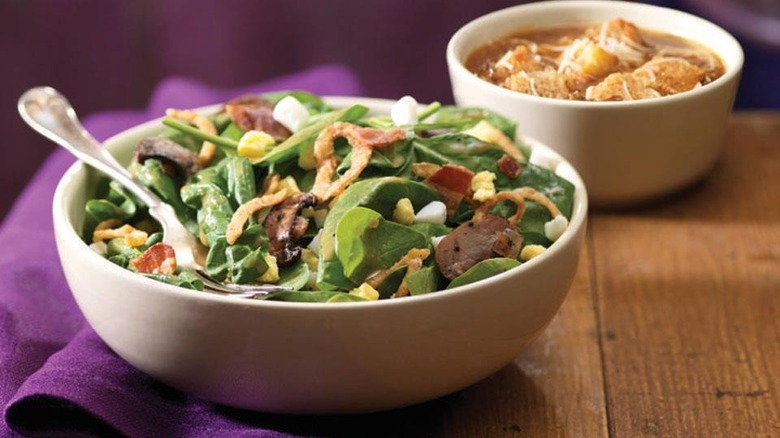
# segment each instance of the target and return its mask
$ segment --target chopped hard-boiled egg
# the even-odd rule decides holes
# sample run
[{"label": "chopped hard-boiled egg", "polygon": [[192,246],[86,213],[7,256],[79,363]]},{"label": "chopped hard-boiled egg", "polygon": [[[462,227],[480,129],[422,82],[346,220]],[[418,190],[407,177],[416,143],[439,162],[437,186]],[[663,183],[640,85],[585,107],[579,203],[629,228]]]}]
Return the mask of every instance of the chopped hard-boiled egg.
[{"label": "chopped hard-boiled egg", "polygon": [[315,210],[313,216],[315,223],[316,227],[319,229],[323,228],[328,212],[329,213],[328,209],[319,209]]},{"label": "chopped hard-boiled egg", "polygon": [[328,209],[324,208],[320,209],[316,209],[312,207],[308,207],[301,210],[301,215],[306,218],[314,220],[315,225],[316,229],[321,229],[324,225],[324,223],[328,213]]},{"label": "chopped hard-boiled egg", "polygon": [[309,119],[310,114],[305,106],[293,96],[287,96],[278,102],[275,106],[273,112],[273,118],[278,122],[294,133],[298,131],[306,125]]},{"label": "chopped hard-boiled egg", "polygon": [[303,248],[301,252],[301,258],[305,264],[306,264],[310,271],[317,271],[318,267],[318,254],[310,249],[308,248]]},{"label": "chopped hard-boiled egg", "polygon": [[354,295],[367,299],[368,300],[375,301],[379,299],[379,294],[377,290],[369,284],[364,282],[359,286],[351,290],[349,294]]},{"label": "chopped hard-boiled egg", "polygon": [[445,204],[440,201],[433,201],[420,209],[414,217],[414,222],[419,223],[426,223],[442,225],[445,223],[447,215],[447,209]]},{"label": "chopped hard-boiled egg", "polygon": [[411,96],[407,95],[399,99],[391,108],[391,116],[394,126],[401,126],[412,125],[418,122],[418,115],[417,111],[418,107],[418,102]]},{"label": "chopped hard-boiled egg", "polygon": [[441,241],[447,236],[445,235],[441,235],[443,236],[435,236],[431,238],[431,243],[435,251]]},{"label": "chopped hard-boiled egg", "polygon": [[400,198],[396,204],[393,214],[393,221],[405,225],[412,225],[415,221],[415,215],[413,206],[409,198]]},{"label": "chopped hard-boiled egg", "polygon": [[483,203],[496,195],[495,187],[493,182],[496,178],[496,176],[493,172],[487,171],[480,171],[471,179],[471,189],[473,193],[473,199]]},{"label": "chopped hard-boiled egg", "polygon": [[279,190],[285,189],[288,193],[292,194],[301,193],[301,191],[296,181],[293,176],[287,176],[279,181]]},{"label": "chopped hard-boiled egg", "polygon": [[313,237],[307,248],[313,252],[314,254],[319,255],[320,245],[320,241],[322,233],[322,229],[320,229],[317,234]]},{"label": "chopped hard-boiled egg", "polygon": [[133,229],[131,232],[124,236],[124,240],[126,245],[130,247],[139,247],[146,244],[148,238],[148,234],[142,230]]},{"label": "chopped hard-boiled egg", "polygon": [[555,170],[555,174],[569,181],[574,181],[578,179],[577,173],[574,169],[570,164],[565,162],[560,162],[557,166]]},{"label": "chopped hard-boiled egg", "polygon": [[301,169],[306,170],[312,170],[316,168],[316,159],[314,155],[314,150],[313,145],[309,145],[302,148],[298,156],[298,165]]},{"label": "chopped hard-boiled egg", "polygon": [[96,241],[98,242],[91,243],[88,247],[98,254],[103,255],[105,255],[107,251],[107,244],[103,241]]},{"label": "chopped hard-boiled egg", "polygon": [[535,148],[532,152],[529,161],[530,163],[547,169],[553,171],[555,171],[559,163],[560,162],[558,158],[553,156],[549,153],[545,151],[540,148]]},{"label": "chopped hard-boiled egg", "polygon": [[265,255],[264,259],[268,266],[268,268],[265,273],[261,274],[260,281],[266,283],[275,283],[279,281],[280,277],[279,272],[279,268],[275,257],[270,255]]},{"label": "chopped hard-boiled egg", "polygon": [[556,241],[565,231],[568,225],[568,221],[566,217],[562,215],[556,215],[552,220],[545,223],[544,228],[545,235],[548,239],[552,241]]},{"label": "chopped hard-boiled egg", "polygon": [[266,155],[273,147],[275,143],[274,137],[263,131],[250,130],[243,134],[238,144],[236,152],[238,156],[245,157],[251,159],[259,159]]},{"label": "chopped hard-boiled egg", "polygon": [[533,245],[527,245],[523,247],[520,253],[520,260],[527,261],[543,253],[547,249],[541,245],[531,244]]}]

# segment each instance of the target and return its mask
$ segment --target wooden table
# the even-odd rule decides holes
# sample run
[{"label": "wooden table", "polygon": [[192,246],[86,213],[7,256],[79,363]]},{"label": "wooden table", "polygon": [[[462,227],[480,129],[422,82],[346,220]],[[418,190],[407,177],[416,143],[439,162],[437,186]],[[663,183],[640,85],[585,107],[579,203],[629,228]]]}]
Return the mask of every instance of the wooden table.
[{"label": "wooden table", "polygon": [[461,392],[429,403],[386,413],[362,416],[295,419],[295,431],[284,421],[278,425],[284,430],[337,436],[534,437],[780,437],[780,113],[735,113],[726,147],[717,167],[704,181],[672,197],[640,208],[621,211],[593,211],[576,280],[556,318],[532,347],[499,373]]}]

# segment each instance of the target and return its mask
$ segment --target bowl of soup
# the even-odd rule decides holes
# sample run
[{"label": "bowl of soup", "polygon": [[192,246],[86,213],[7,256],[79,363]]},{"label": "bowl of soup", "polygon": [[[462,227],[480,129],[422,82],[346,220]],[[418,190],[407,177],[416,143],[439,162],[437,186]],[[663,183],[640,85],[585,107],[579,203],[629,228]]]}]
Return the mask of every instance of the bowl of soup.
[{"label": "bowl of soup", "polygon": [[651,5],[614,1],[550,1],[521,5],[493,12],[467,23],[452,36],[447,47],[447,59],[454,100],[458,105],[485,107],[514,118],[522,133],[539,139],[561,154],[579,171],[586,185],[592,205],[606,207],[631,205],[653,201],[700,181],[713,167],[720,156],[744,61],[743,51],[734,37],[713,23],[681,11]]}]

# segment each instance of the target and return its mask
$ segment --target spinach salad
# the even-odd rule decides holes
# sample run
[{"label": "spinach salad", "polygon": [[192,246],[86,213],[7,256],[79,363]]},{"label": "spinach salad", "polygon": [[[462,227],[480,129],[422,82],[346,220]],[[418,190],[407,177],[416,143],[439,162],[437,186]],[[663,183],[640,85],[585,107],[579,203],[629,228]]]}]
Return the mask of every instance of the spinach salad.
[{"label": "spinach salad", "polygon": [[[140,141],[128,170],[174,208],[179,218],[207,250],[205,271],[218,281],[237,284],[270,283],[286,286],[287,290],[270,293],[257,299],[308,302],[341,302],[386,299],[425,294],[467,284],[507,271],[542,253],[564,232],[573,211],[574,185],[545,167],[533,164],[531,148],[515,142],[516,123],[488,110],[431,104],[420,108],[409,95],[397,101],[389,115],[373,115],[361,104],[335,109],[318,96],[298,90],[235,98],[209,116],[189,110],[168,109],[160,134]],[[113,263],[153,279],[201,291],[204,285],[191,273],[178,267],[172,249],[163,243],[160,228],[137,199],[114,181],[101,182],[97,197],[87,202],[83,235],[90,247]]]}]

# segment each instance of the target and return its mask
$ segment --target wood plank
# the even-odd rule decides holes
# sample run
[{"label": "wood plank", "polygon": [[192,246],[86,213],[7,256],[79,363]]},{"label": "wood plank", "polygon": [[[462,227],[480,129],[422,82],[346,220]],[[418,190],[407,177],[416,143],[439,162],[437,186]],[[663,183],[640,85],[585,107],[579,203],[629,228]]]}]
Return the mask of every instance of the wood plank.
[{"label": "wood plank", "polygon": [[[294,431],[303,435],[310,433],[320,436],[488,438],[557,437],[607,437],[606,408],[592,288],[587,248],[583,248],[582,258],[573,286],[557,315],[536,341],[512,363],[492,376],[458,393],[428,403],[388,412],[360,416],[293,417]],[[291,432],[286,421],[280,423],[279,429]]]},{"label": "wood plank", "polygon": [[780,436],[780,224],[780,117],[762,114],[742,114],[734,117],[724,155],[712,173],[700,184],[682,193],[644,208],[617,212],[601,212],[591,215],[591,234],[598,309],[603,344],[610,436],[756,437]]},{"label": "wood plank", "polygon": [[448,421],[437,431],[436,436],[461,438],[494,437],[607,437],[605,399],[592,290],[589,271],[591,267],[584,247],[582,257],[575,281],[564,303],[555,318],[535,342],[511,364],[495,375],[480,383],[447,399]]}]

